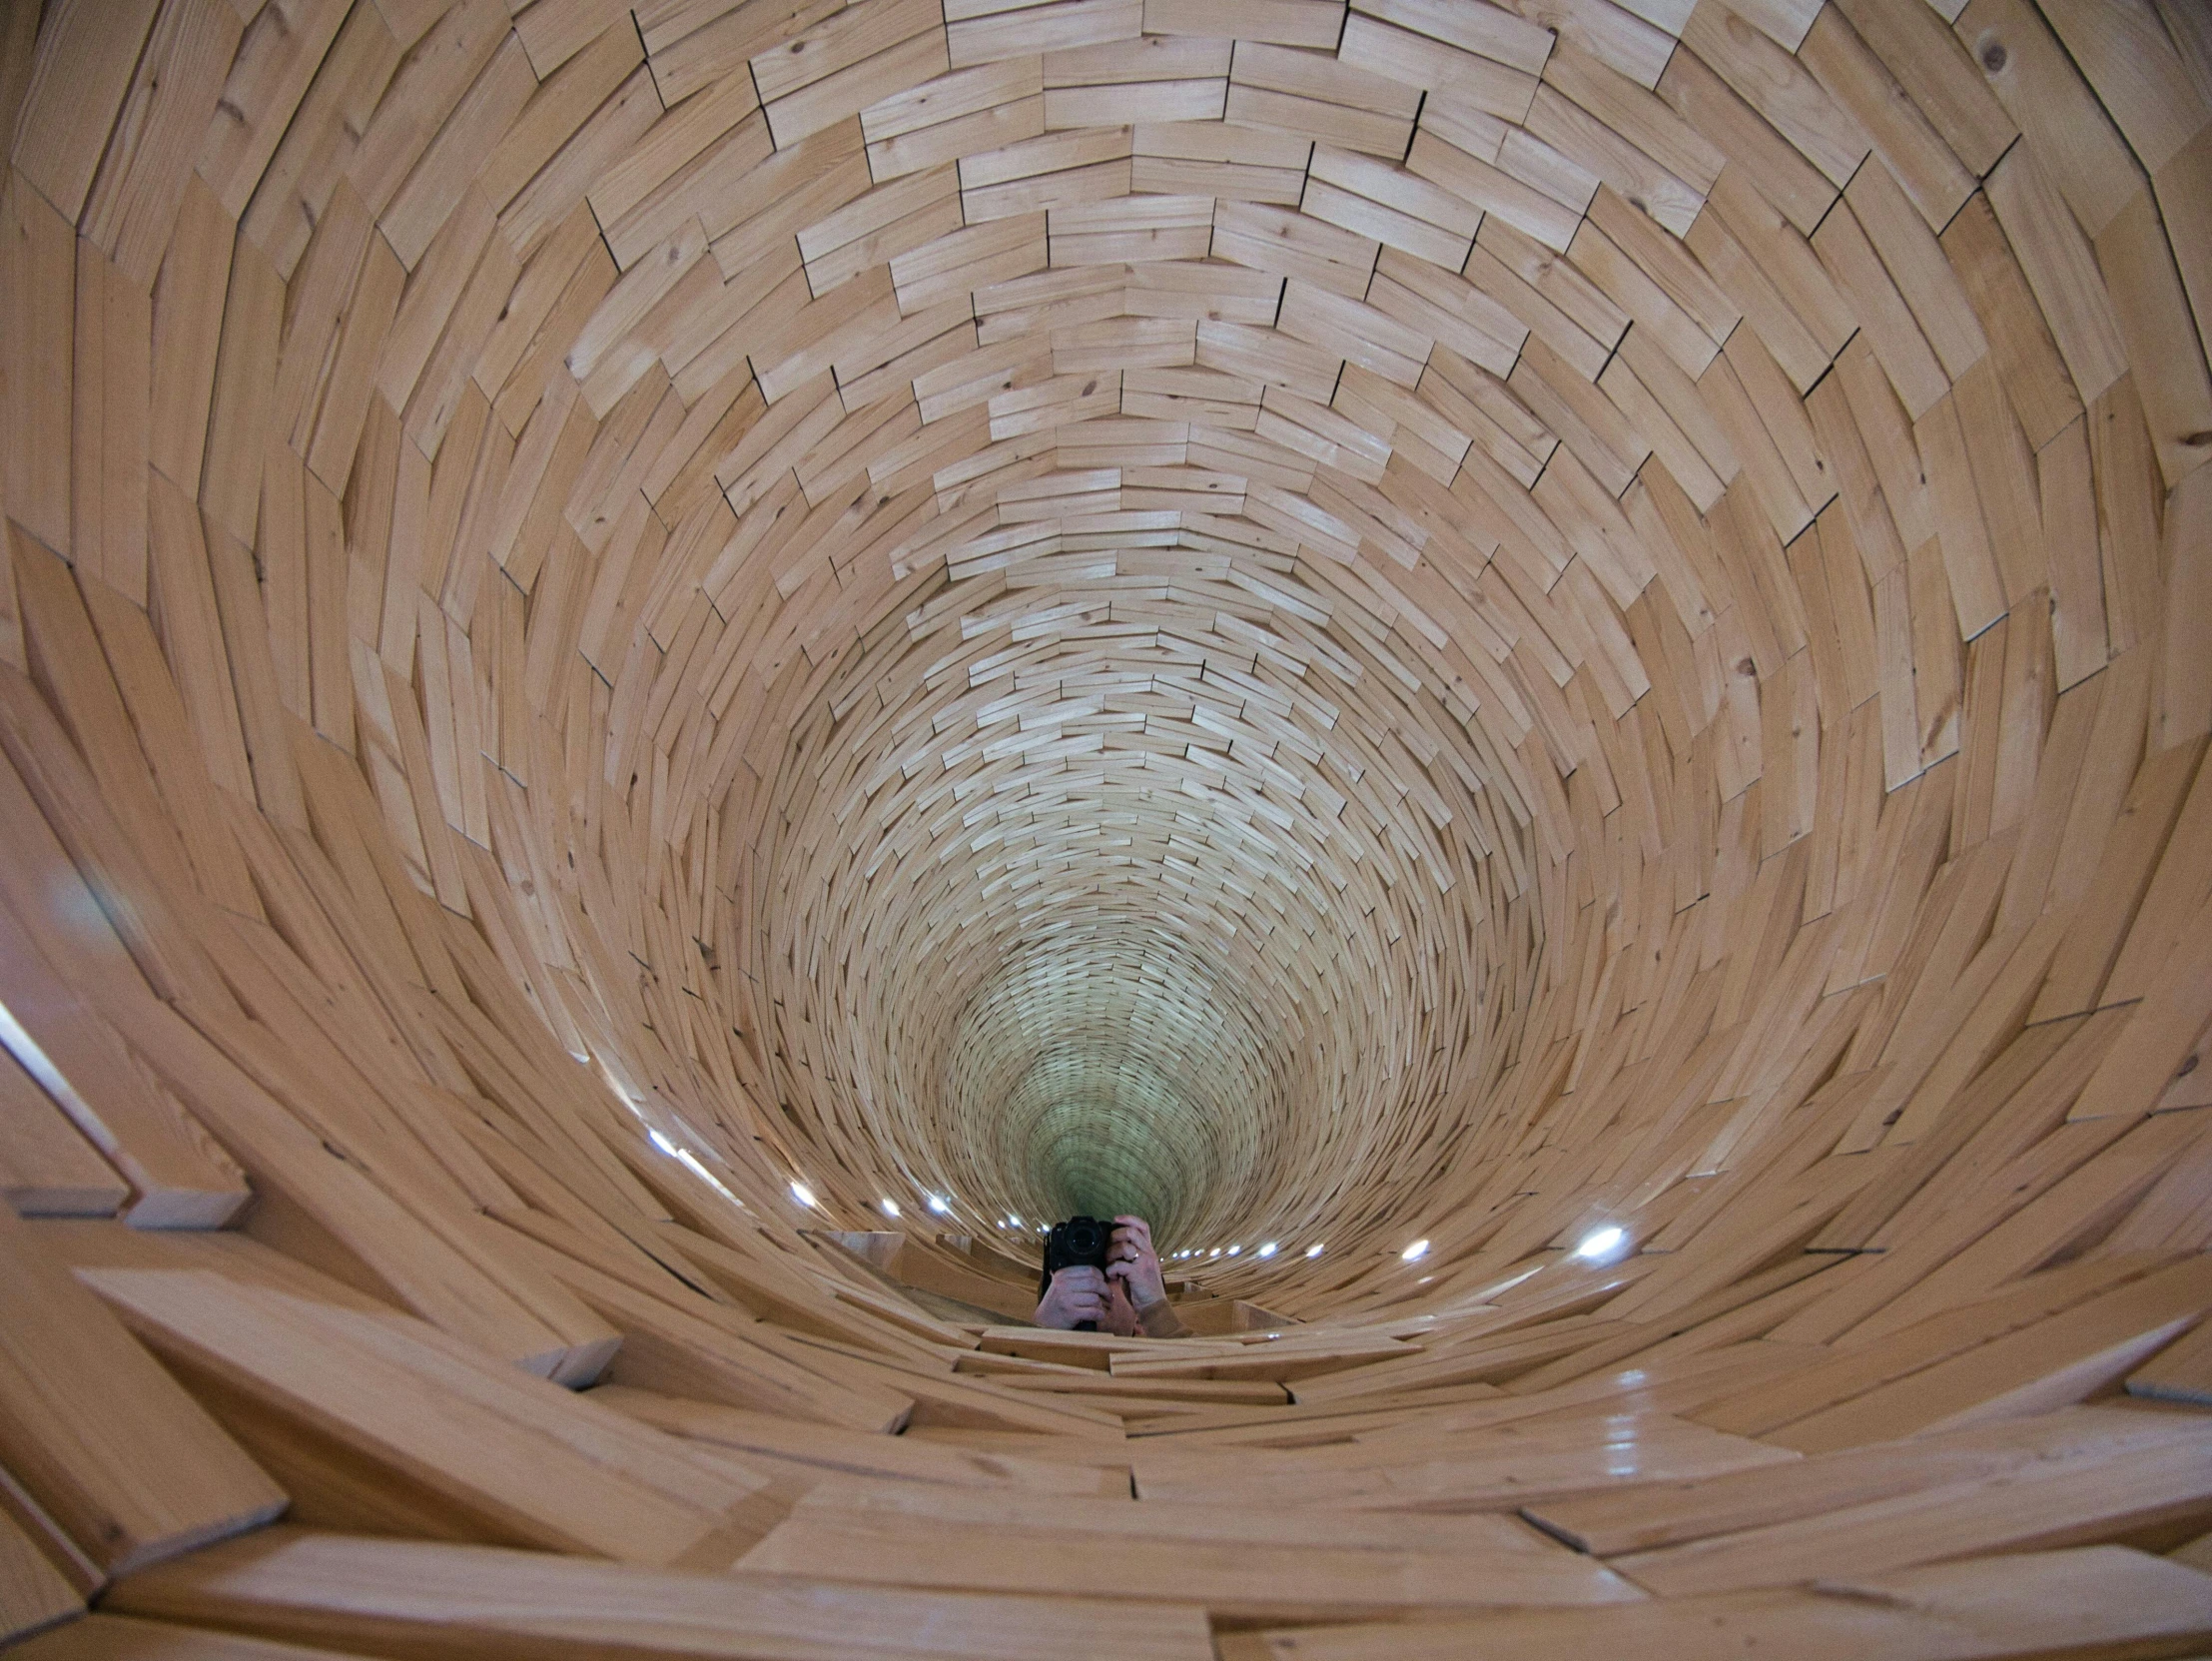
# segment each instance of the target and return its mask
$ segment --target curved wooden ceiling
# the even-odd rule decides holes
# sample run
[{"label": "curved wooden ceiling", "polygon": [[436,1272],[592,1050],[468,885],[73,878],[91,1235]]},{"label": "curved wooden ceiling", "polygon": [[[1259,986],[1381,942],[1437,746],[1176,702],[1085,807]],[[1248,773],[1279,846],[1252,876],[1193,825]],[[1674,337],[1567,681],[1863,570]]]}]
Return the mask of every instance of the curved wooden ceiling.
[{"label": "curved wooden ceiling", "polygon": [[[1040,1218],[1138,1209],[1209,1294],[1433,1344],[1549,1280],[1527,1319],[1613,1339],[1798,1291],[1724,1340],[1862,1341],[2080,1253],[2199,1251],[2202,1208],[2152,1186],[2169,1163],[2203,1194],[2190,1071],[2208,1013],[2212,477],[2212,34],[2189,0],[59,0],[13,10],[6,85],[4,731],[14,1008],[52,984],[96,1041],[17,1030],[63,1072],[123,1068],[119,1108],[60,1083],[151,1221],[214,1222],[251,1186],[250,1234],[440,1324],[589,1377],[534,1251],[610,1249],[668,1204],[744,1207],[775,1260],[823,1270],[795,1227],[965,1232],[1029,1254]],[[1570,1254],[1601,1226],[1627,1231],[1625,1268]]]}]

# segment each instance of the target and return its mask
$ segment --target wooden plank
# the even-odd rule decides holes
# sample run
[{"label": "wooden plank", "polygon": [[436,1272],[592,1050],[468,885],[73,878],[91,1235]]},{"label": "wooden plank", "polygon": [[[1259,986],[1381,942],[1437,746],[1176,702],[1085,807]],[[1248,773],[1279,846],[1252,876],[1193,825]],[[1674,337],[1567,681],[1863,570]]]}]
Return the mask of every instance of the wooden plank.
[{"label": "wooden plank", "polygon": [[407,1519],[412,1532],[591,1553],[627,1562],[669,1564],[718,1534],[735,1547],[757,1537],[777,1509],[764,1481],[727,1466],[689,1464],[670,1440],[401,1314],[372,1314],[240,1283],[202,1270],[87,1269],[82,1276],[154,1350],[196,1379],[210,1379],[209,1396],[226,1423],[289,1473],[306,1514],[357,1527]]},{"label": "wooden plank", "polygon": [[1988,176],[1985,189],[2080,396],[2086,401],[2103,394],[2126,369],[2126,352],[2105,286],[2086,241],[2033,155],[2017,148]]},{"label": "wooden plank", "polygon": [[53,1624],[81,1619],[87,1610],[84,1597],[14,1521],[0,1512],[0,1640],[15,1645]]},{"label": "wooden plank", "polygon": [[2057,1642],[2088,1650],[2136,1642],[2188,1644],[2207,1621],[2204,1578],[2176,1564],[2116,1546],[2026,1555],[1989,1557],[1883,1574],[1839,1575],[1818,1590],[1754,1592],[1666,1601],[1653,1607],[1606,1611],[1519,1611],[1454,1622],[1357,1626],[1223,1637],[1223,1661],[1259,1661],[1296,1656],[1317,1661],[1376,1661],[1380,1658],[1561,1661],[1631,1645],[1652,1661],[1688,1661],[1711,1654],[1716,1629],[1747,1646],[1776,1648],[1809,1661],[1840,1661],[1875,1653],[1901,1661],[1967,1661],[2028,1653]]},{"label": "wooden plank", "polygon": [[[1763,1435],[1794,1420],[1843,1402],[2069,1307],[2159,1265],[2160,1257],[2137,1254],[2125,1258],[2077,1264],[2032,1275],[1980,1296],[1946,1303],[1941,1311],[1877,1335],[1857,1334],[1848,1349],[1793,1370],[1781,1378],[1720,1397],[1698,1411],[1701,1421],[1742,1434]],[[1825,1331],[1833,1334],[1850,1327],[1851,1308],[1841,1315],[1816,1305],[1799,1318],[1777,1328],[1778,1340],[1792,1341]],[[1870,1291],[1841,1283],[1833,1296],[1858,1309],[1885,1289],[1862,1276]]]},{"label": "wooden plank", "polygon": [[1811,236],[1837,197],[1837,187],[1696,53],[1671,53],[1654,90],[1675,112],[1725,157],[1743,162],[1758,178],[1763,191],[1803,235]]},{"label": "wooden plank", "polygon": [[2041,1460],[2089,1462],[2148,1445],[2185,1452],[2197,1435],[2189,1420],[2088,1405],[2030,1418],[1811,1456],[1795,1462],[1663,1486],[1648,1485],[1537,1502],[1524,1510],[1533,1522],[1581,1549],[1606,1558],[1739,1534],[1944,1483],[1998,1479]]},{"label": "wooden plank", "polygon": [[1839,8],[1898,83],[1913,106],[1975,178],[1985,175],[2010,143],[2016,130],[1957,36],[1942,29],[1934,16],[1906,9],[1894,10],[1863,0],[1851,0]]},{"label": "wooden plank", "polygon": [[1944,395],[1947,383],[1939,365],[1890,278],[1846,203],[1829,216],[1814,234],[1811,242],[1835,284],[1851,305],[1863,326],[1865,343],[1883,371],[1908,416],[1917,420]]},{"label": "wooden plank", "polygon": [[[4,259],[0,259],[0,307],[5,307],[5,406],[10,433],[4,477],[9,517],[64,557],[71,551],[72,461],[71,456],[76,240],[67,221],[18,173],[11,173],[0,198],[0,233],[4,233]],[[66,47],[69,30],[55,31]]]},{"label": "wooden plank", "polygon": [[2201,1405],[2212,1402],[2212,1332],[2200,1325],[2155,1354],[2149,1362],[2127,1375],[2126,1386],[2129,1395]]},{"label": "wooden plank", "polygon": [[0,1447],[9,1467],[64,1530],[109,1574],[123,1573],[268,1522],[285,1509],[288,1498],[37,1240],[37,1230],[0,1206],[0,1246],[9,1271],[0,1280],[7,1318],[0,1325]]},{"label": "wooden plank", "polygon": [[134,0],[119,11],[87,2],[60,9],[38,33],[38,50],[19,113],[14,159],[23,176],[74,226],[82,212],[159,8],[156,0]]},{"label": "wooden plank", "polygon": [[1336,46],[1345,8],[1334,0],[1146,0],[1143,25],[1147,34],[1249,39],[1283,45],[1328,48]]},{"label": "wooden plank", "polygon": [[2098,1008],[2107,976],[2131,931],[2162,851],[2166,849],[2202,753],[2199,745],[2183,744],[2148,757],[2137,774],[2100,857],[2096,875],[2029,1015],[2031,1023]]},{"label": "wooden plank", "polygon": [[937,1446],[908,1437],[870,1434],[714,1403],[689,1400],[616,1384],[598,1386],[595,1398],[673,1434],[740,1453],[855,1476],[1089,1496],[1127,1491],[1127,1472]]},{"label": "wooden plank", "polygon": [[1983,357],[1989,346],[1958,277],[1944,257],[1932,231],[1911,205],[1887,165],[1860,168],[1844,194],[1860,227],[1872,243],[1948,379],[1954,382]]},{"label": "wooden plank", "polygon": [[0,1065],[0,1198],[22,1217],[78,1216],[111,1217],[129,1200],[130,1188],[69,1123],[58,1109],[12,1058]]},{"label": "wooden plank", "polygon": [[110,258],[129,282],[150,289],[171,239],[198,147],[215,115],[241,41],[243,18],[229,0],[169,0],[159,11],[125,97],[126,116],[106,149],[77,224],[82,235]]},{"label": "wooden plank", "polygon": [[[801,1661],[851,1657],[959,1656],[1027,1661],[1045,1644],[1074,1645],[1115,1620],[1115,1644],[1136,1661],[1202,1661],[1211,1651],[1203,1616],[1188,1603],[1144,1606],[1117,1600],[1044,1596],[982,1597],[833,1585],[820,1579],[672,1573],[571,1557],[414,1541],[341,1537],[285,1528],[133,1578],[103,1606],[117,1612],[221,1627],[266,1638],[372,1647],[397,1635],[419,1656],[442,1658],[480,1654],[488,1644],[524,1650],[559,1661],[599,1654],[613,1641],[642,1654],[696,1654],[733,1658],[771,1653]],[[573,1610],[595,1609],[604,1627],[580,1632]]]},{"label": "wooden plank", "polygon": [[2186,1261],[2136,1280],[2119,1290],[2016,1331],[1769,1433],[1769,1438],[1810,1453],[2029,1414],[2080,1399],[2125,1374],[2196,1320],[2206,1307],[2212,1284],[2200,1262]]},{"label": "wooden plank", "polygon": [[1701,0],[1685,23],[1682,41],[1761,114],[1837,188],[1847,184],[1870,148],[1870,142],[1852,117],[1833,102],[1810,73],[1795,61],[1791,49],[1778,45],[1725,6]]},{"label": "wooden plank", "polygon": [[2205,93],[2190,80],[2153,10],[2136,4],[2101,9],[2055,0],[2047,18],[2147,169],[2156,172],[2180,145],[2201,130],[2208,113]]},{"label": "wooden plank", "polygon": [[76,1621],[45,1634],[23,1651],[33,1661],[331,1661],[340,1652],[245,1638],[233,1633],[128,1618],[104,1613]]},{"label": "wooden plank", "polygon": [[1803,395],[1819,380],[1855,327],[1848,308],[1803,238],[1764,201],[1739,170],[1725,170],[1715,189],[1715,214],[1702,215],[1690,233],[1692,250],[1751,318],[1761,337]]},{"label": "wooden plank", "polygon": [[1985,197],[1971,197],[1940,235],[1943,252],[1955,268],[1981,324],[1998,371],[2030,446],[2039,449],[2077,415],[2081,407],[2055,346]]},{"label": "wooden plank", "polygon": [[1172,1451],[1149,1442],[1133,1456],[1137,1492],[1142,1500],[1276,1511],[1300,1507],[1437,1515],[1540,1507],[1548,1496],[1675,1481],[1796,1463],[1786,1452],[1743,1438],[1713,1434],[1664,1414],[1616,1415],[1611,1462],[1586,1421],[1502,1425],[1460,1438],[1438,1437],[1425,1447],[1338,1446],[1327,1465],[1302,1450],[1275,1453],[1255,1449],[1217,1455]]},{"label": "wooden plank", "polygon": [[2169,485],[2177,483],[2202,461],[2206,447],[2195,438],[2212,427],[2212,380],[2201,360],[2184,353],[2160,352],[2153,342],[2176,339],[2193,324],[2175,258],[2189,247],[2190,229],[2164,227],[2147,193],[2138,193],[2102,230],[2093,244],[2157,449],[2161,473]]},{"label": "wooden plank", "polygon": [[2128,1019],[2123,1039],[2086,1085],[2069,1116],[2080,1120],[2109,1116],[2129,1117],[2150,1111],[2168,1085],[2185,1067],[2191,1070],[2195,1039],[2203,1024],[2202,979],[2212,952],[2193,932],[2206,915],[2202,905],[2183,926],[2182,938],[2165,960],[2155,980]]},{"label": "wooden plank", "polygon": [[1940,541],[1940,550],[1959,638],[1971,639],[2002,615],[2006,605],[2004,580],[1998,566],[1961,425],[1956,390],[1938,401],[1914,426]]},{"label": "wooden plank", "polygon": [[1677,1596],[1795,1583],[1842,1574],[1874,1574],[1928,1560],[2010,1548],[2030,1550],[2094,1541],[2186,1515],[2199,1506],[2205,1477],[2201,1452],[2155,1446],[2124,1453],[2084,1466],[2061,1461],[2026,1467],[2009,1482],[1990,1483],[1970,1478],[1911,1494],[1844,1507],[1827,1516],[1625,1557],[1620,1562],[1641,1583]]},{"label": "wooden plank", "polygon": [[149,295],[88,244],[80,250],[73,390],[75,407],[71,551],[76,567],[142,603],[146,594],[147,534],[147,475],[151,311]]},{"label": "wooden plank", "polygon": [[913,1400],[888,1387],[840,1386],[810,1372],[766,1341],[775,1335],[764,1329],[755,1337],[747,1320],[717,1319],[724,1311],[703,1300],[687,1299],[689,1308],[678,1303],[683,1288],[672,1284],[667,1299],[646,1294],[589,1265],[558,1253],[538,1250],[528,1254],[629,1336],[608,1374],[609,1381],[879,1432],[893,1430],[912,1412]]},{"label": "wooden plank", "polygon": [[[1132,1571],[1125,1593],[1135,1604],[1201,1602],[1215,1618],[1279,1619],[1456,1605],[1463,1607],[1535,1602],[1602,1603],[1634,1596],[1610,1572],[1500,1518],[1424,1518],[1270,1515],[1243,1508],[917,1489],[887,1485],[824,1484],[803,1500],[786,1523],[739,1562],[740,1571],[813,1574],[873,1586],[1018,1592],[1039,1561],[1067,1562],[1108,1551]],[[1007,1549],[1014,1539],[1026,1539],[1036,1557],[1026,1570]],[[1483,1565],[1479,1578],[1463,1572],[1470,1562]]]},{"label": "wooden plank", "polygon": [[[173,1098],[144,1079],[114,1029],[69,989],[11,912],[0,907],[0,1006],[7,1014],[1,1037],[20,1065],[130,1184],[135,1196],[126,1215],[138,1227],[213,1228],[233,1218],[251,1197],[244,1175],[218,1142]],[[0,790],[17,783],[12,768],[0,762]],[[29,805],[17,786],[15,807]]]}]

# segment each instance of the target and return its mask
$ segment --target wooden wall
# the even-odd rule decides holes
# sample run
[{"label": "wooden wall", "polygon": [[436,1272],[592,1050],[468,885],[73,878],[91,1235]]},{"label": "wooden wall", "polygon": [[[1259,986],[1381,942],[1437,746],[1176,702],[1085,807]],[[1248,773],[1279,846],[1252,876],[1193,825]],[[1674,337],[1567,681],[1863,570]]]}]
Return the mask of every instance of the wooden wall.
[{"label": "wooden wall", "polygon": [[[2212,24],[2195,0],[12,0],[0,17],[0,1633],[102,1607],[36,1642],[51,1656],[240,1653],[210,1631],[374,1654],[1033,1654],[1063,1639],[1144,1655],[1705,1654],[1715,1622],[1789,1655],[2184,1654],[2212,1643]],[[1039,1218],[1109,1201],[1145,1209],[1208,1336],[1168,1347],[992,1326],[1023,1305]]]}]

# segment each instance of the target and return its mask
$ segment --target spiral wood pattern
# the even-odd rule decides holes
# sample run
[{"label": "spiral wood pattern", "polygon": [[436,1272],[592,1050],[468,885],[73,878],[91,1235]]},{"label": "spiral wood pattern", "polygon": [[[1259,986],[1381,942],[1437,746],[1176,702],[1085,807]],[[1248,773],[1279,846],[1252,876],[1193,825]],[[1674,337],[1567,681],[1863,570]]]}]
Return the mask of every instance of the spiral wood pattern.
[{"label": "spiral wood pattern", "polygon": [[[1206,1290],[1324,1323],[1465,1319],[1608,1224],[1636,1254],[1592,1338],[1820,1272],[1731,1342],[1866,1339],[2078,1256],[2205,1247],[2207,1153],[2181,1136],[2131,1185],[2102,1151],[2212,1103],[2193,1066],[2212,1014],[2212,26],[2189,0],[52,0],[9,8],[0,304],[9,558],[0,562],[0,813],[22,986],[66,986],[189,1126],[117,1132],[108,1152],[136,1196],[254,1188],[249,1233],[450,1327],[286,1141],[298,1122],[425,1239],[557,1215],[575,1249],[628,1234],[648,1185],[712,1183],[800,1259],[794,1228],[968,1233],[1028,1255],[1040,1218],[1135,1209]],[[247,1108],[189,1075],[200,1045],[256,1081]],[[485,1245],[473,1258],[527,1309],[543,1273]]]}]

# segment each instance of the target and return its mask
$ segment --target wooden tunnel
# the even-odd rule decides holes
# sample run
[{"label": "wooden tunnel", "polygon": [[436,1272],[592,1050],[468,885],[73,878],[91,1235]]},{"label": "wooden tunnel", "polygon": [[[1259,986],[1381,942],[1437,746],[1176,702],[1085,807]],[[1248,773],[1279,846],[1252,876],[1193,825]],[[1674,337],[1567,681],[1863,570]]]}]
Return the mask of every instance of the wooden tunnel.
[{"label": "wooden tunnel", "polygon": [[[0,5],[0,1633],[37,1661],[242,1657],[1298,1658],[2142,1657],[2212,1652],[2212,15],[2202,0],[41,0]],[[1149,1216],[1189,1338],[1133,1339],[1032,1328],[1040,1222],[1082,1210]]]}]

